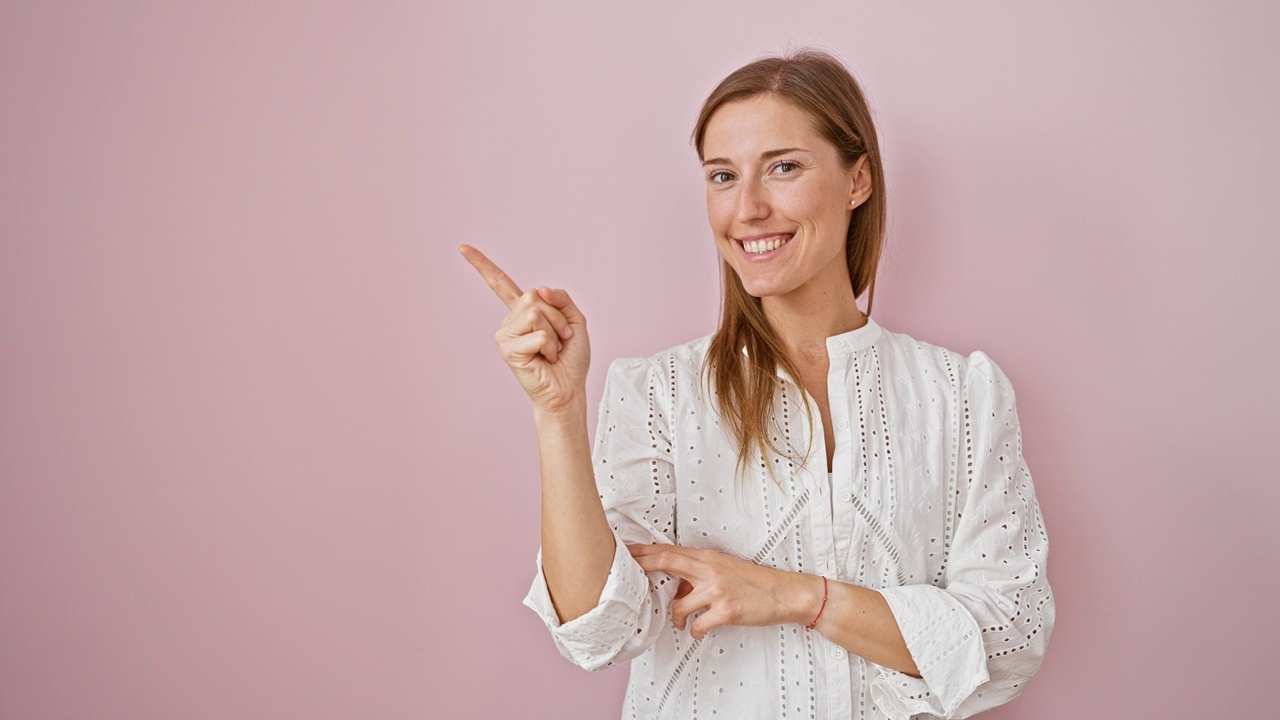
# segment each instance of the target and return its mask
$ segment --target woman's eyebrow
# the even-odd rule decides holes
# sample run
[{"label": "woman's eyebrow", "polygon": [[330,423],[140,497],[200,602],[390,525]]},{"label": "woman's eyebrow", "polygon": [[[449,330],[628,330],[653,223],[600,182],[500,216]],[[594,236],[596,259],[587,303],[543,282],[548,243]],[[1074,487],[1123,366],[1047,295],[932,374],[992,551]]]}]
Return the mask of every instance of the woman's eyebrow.
[{"label": "woman's eyebrow", "polygon": [[[803,148],[794,147],[790,148],[784,148],[767,151],[761,154],[760,159],[765,160],[781,155],[794,152],[805,152]],[[732,164],[727,158],[714,158],[703,161],[702,166],[714,164]]]}]

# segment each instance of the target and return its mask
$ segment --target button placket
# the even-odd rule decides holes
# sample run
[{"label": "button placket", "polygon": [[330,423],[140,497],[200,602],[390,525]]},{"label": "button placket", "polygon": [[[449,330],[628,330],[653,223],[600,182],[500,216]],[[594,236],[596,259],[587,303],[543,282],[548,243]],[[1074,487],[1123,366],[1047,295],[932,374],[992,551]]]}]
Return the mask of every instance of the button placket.
[{"label": "button placket", "polygon": [[[854,435],[851,431],[850,376],[850,364],[854,362],[854,357],[846,354],[834,354],[830,356],[832,372],[828,376],[829,399],[832,423],[835,429],[832,474],[829,481],[833,500],[829,508],[833,527],[850,528],[854,523],[852,501],[854,441]],[[848,558],[852,539],[847,530],[833,538],[834,554],[826,571],[840,575],[844,569],[838,559]],[[836,341],[834,345],[839,346],[844,341]]]},{"label": "button placket", "polygon": [[[812,521],[810,530],[813,543],[814,567],[829,576],[834,575],[836,551],[835,545],[836,537],[830,503],[810,500],[807,510]],[[809,477],[806,482],[816,499],[825,500],[829,495],[829,481],[826,471],[825,459],[826,455],[825,438],[821,417],[815,414],[812,423],[800,421],[809,437],[813,438],[815,448],[803,469]],[[804,388],[799,387],[807,401],[813,403],[813,399]]]}]

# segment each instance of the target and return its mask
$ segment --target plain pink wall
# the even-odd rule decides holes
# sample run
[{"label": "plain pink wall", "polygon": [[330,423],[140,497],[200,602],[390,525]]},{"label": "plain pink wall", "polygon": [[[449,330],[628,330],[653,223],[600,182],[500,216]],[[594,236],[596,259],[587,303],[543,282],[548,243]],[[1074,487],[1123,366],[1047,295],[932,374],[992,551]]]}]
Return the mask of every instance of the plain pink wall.
[{"label": "plain pink wall", "polygon": [[189,3],[5,2],[0,14],[0,718],[395,718],[616,717],[626,670],[587,674],[562,661],[536,617],[521,606],[537,551],[538,481],[529,409],[490,339],[504,311],[454,251],[460,241],[480,245],[522,282],[568,286],[592,321],[594,394],[609,358],[653,353],[713,329],[718,287],[689,131],[700,100],[726,72],[762,53],[814,42],[838,52],[861,77],[880,120],[892,208],[890,242],[874,313],[882,325],[962,351],[988,350],[1017,386],[1026,448],[1052,538],[1051,572],[1060,618],[1043,671],[1020,699],[990,717],[1229,717],[1260,711],[1276,666],[1280,399],[1275,375],[1280,167],[1274,4],[1097,1],[1039,5],[1018,2],[606,3],[563,3]]}]

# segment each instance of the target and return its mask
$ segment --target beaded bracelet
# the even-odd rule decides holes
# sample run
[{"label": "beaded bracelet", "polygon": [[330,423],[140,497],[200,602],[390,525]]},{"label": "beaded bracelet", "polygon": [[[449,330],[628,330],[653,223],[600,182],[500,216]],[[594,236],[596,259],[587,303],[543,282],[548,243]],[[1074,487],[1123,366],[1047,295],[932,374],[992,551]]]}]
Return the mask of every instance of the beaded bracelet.
[{"label": "beaded bracelet", "polygon": [[828,582],[826,576],[821,576],[824,584],[824,593],[823,600],[817,615],[809,624],[804,627],[809,630],[813,630],[826,607],[828,596]]}]

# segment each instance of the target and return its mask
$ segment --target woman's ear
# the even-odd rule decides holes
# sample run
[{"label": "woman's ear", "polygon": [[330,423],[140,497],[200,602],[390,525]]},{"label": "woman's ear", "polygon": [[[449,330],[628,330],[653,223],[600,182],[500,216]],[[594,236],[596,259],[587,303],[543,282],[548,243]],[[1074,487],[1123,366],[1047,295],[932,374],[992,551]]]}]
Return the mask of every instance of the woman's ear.
[{"label": "woman's ear", "polygon": [[869,165],[869,155],[865,152],[858,160],[850,171],[851,188],[849,195],[849,201],[851,208],[855,208],[865,202],[870,196],[873,190],[872,185],[872,177]]}]

